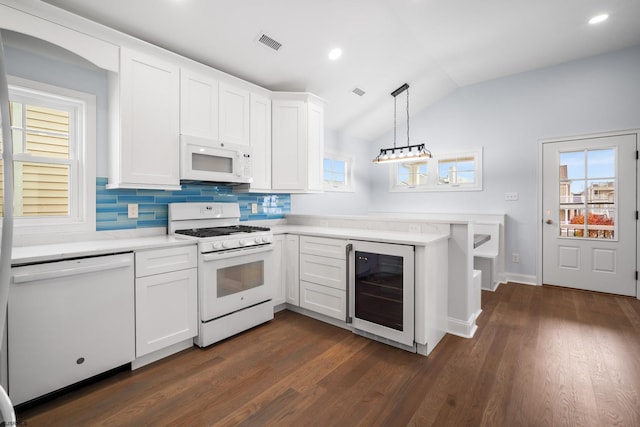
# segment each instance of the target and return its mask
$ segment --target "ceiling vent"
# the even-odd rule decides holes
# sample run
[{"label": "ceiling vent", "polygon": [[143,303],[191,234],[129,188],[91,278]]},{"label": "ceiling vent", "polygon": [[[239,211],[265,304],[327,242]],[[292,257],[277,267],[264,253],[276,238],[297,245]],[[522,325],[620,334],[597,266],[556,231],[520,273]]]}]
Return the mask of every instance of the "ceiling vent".
[{"label": "ceiling vent", "polygon": [[282,44],[267,35],[263,33],[262,33],[258,36],[257,41],[260,43],[276,51],[278,51],[282,46]]},{"label": "ceiling vent", "polygon": [[365,91],[360,88],[354,88],[352,92],[357,95],[359,96],[363,96],[365,93]]}]

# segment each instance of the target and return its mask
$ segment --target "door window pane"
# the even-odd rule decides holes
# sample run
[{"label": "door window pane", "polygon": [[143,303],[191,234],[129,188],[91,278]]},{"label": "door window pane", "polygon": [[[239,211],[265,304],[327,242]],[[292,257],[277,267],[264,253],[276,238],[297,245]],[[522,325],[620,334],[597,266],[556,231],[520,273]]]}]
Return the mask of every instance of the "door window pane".
[{"label": "door window pane", "polygon": [[615,148],[608,149],[588,150],[560,153],[559,180],[559,235],[563,237],[574,237],[598,239],[614,239],[616,235],[616,182]]}]

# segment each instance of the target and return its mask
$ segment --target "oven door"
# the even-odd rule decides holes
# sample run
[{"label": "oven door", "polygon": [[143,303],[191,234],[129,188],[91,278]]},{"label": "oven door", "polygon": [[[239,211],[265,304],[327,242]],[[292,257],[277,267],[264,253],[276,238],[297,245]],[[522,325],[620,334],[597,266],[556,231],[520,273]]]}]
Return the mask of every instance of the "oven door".
[{"label": "oven door", "polygon": [[353,248],[350,253],[349,266],[350,275],[349,280],[349,308],[353,326],[357,330],[408,346],[414,346],[414,246],[358,241],[351,241]]},{"label": "oven door", "polygon": [[262,246],[209,253],[199,254],[198,275],[198,285],[200,320],[205,322],[271,299],[272,255],[272,244]]}]

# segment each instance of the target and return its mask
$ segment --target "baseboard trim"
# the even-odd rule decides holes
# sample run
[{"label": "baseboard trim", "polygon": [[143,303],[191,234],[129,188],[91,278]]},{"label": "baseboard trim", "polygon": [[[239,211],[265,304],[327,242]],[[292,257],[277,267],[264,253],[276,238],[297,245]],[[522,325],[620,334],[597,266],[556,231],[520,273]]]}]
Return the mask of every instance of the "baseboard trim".
[{"label": "baseboard trim", "polygon": [[537,279],[535,275],[527,275],[510,273],[506,273],[505,278],[507,282],[511,282],[529,285],[539,286],[537,284]]},{"label": "baseboard trim", "polygon": [[135,370],[154,362],[186,349],[193,347],[193,338],[190,338],[180,342],[156,351],[138,358],[131,362],[131,370]]},{"label": "baseboard trim", "polygon": [[480,310],[479,312],[472,314],[468,320],[466,321],[449,317],[448,320],[448,326],[447,333],[465,338],[473,338],[474,335],[477,329],[476,321],[477,317],[480,313]]}]

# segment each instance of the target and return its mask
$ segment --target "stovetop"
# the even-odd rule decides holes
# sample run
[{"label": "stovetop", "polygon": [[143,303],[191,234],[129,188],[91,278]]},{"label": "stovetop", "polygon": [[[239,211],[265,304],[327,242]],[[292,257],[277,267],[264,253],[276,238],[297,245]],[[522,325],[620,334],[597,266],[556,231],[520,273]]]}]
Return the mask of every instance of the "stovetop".
[{"label": "stovetop", "polygon": [[174,233],[198,238],[205,238],[247,233],[264,232],[270,231],[270,229],[265,227],[250,226],[244,225],[234,225],[230,226],[213,227],[176,230]]}]

